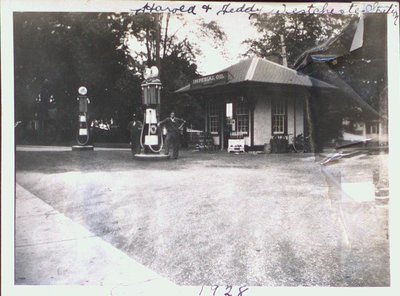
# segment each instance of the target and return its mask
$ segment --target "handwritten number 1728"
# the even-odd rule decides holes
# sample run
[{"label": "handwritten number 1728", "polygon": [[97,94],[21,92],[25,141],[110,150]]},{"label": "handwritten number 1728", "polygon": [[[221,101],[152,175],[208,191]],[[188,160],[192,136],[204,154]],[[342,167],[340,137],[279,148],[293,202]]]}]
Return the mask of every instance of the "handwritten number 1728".
[{"label": "handwritten number 1728", "polygon": [[[233,296],[235,295],[231,293],[233,288],[234,287],[229,285],[225,287],[225,290],[223,296]],[[249,289],[244,285],[243,285],[238,288],[238,292],[237,296],[241,296],[245,295],[243,293],[247,291]],[[217,291],[220,287],[217,285],[211,286],[212,296],[218,296]],[[200,293],[197,295],[202,296],[203,294],[204,286],[202,286],[201,289]],[[206,294],[205,296],[207,296]]]}]

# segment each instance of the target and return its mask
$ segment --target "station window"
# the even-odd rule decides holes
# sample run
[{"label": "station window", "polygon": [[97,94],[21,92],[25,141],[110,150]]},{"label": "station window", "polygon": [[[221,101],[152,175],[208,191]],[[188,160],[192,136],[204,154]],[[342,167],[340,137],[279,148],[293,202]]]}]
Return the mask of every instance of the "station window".
[{"label": "station window", "polygon": [[237,129],[238,132],[247,133],[248,133],[249,127],[249,112],[247,103],[245,101],[241,101],[237,103],[236,109]]},{"label": "station window", "polygon": [[280,134],[284,134],[285,133],[286,125],[286,102],[283,100],[274,100],[272,106],[272,131],[274,135]]},{"label": "station window", "polygon": [[209,131],[212,133],[218,133],[219,129],[219,114],[217,106],[215,103],[210,103],[209,106],[208,114]]}]

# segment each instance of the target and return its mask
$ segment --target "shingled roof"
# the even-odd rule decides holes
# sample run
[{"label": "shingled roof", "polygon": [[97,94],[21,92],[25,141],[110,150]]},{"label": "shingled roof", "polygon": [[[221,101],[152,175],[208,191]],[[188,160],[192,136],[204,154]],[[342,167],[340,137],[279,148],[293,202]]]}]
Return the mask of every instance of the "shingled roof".
[{"label": "shingled roof", "polygon": [[[253,82],[269,84],[293,85],[307,87],[330,88],[336,88],[336,87],[327,83],[303,74],[289,68],[265,59],[255,57],[251,58],[245,59],[229,67],[215,73],[228,72],[228,79],[225,85],[242,83],[245,82]],[[193,88],[188,84],[174,92],[179,93],[190,92]],[[207,85],[195,88],[195,90],[213,88],[222,84],[218,84],[216,85]]]}]

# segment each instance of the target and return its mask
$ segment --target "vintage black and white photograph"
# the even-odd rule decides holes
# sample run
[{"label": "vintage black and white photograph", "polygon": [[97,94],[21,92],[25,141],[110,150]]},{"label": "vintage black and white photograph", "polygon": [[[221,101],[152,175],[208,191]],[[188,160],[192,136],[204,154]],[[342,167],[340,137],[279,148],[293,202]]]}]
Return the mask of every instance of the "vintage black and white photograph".
[{"label": "vintage black and white photograph", "polygon": [[392,204],[389,165],[389,93],[400,85],[390,85],[390,63],[398,64],[398,57],[392,60],[390,50],[398,51],[398,44],[391,44],[393,31],[398,35],[398,4],[389,2],[359,3],[304,3],[300,4],[227,2],[133,2],[128,5],[101,1],[98,7],[89,1],[89,8],[75,9],[36,7],[12,10],[12,73],[11,97],[1,98],[12,105],[13,128],[11,141],[14,151],[15,177],[13,258],[13,286],[108,286],[107,295],[128,295],[123,289],[131,288],[129,295],[152,295],[156,288],[164,287],[190,295],[255,295],[257,287],[311,287],[352,288],[392,287],[391,260],[391,227],[389,209]]}]

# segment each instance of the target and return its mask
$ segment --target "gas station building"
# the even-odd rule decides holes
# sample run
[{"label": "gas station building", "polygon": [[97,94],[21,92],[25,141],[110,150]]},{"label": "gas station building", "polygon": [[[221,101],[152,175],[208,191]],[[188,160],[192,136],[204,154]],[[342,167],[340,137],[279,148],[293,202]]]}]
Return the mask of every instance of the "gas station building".
[{"label": "gas station building", "polygon": [[214,144],[226,150],[230,139],[240,139],[248,149],[260,150],[274,138],[285,138],[289,140],[296,135],[302,134],[309,135],[310,119],[306,112],[309,102],[308,98],[317,98],[332,97],[332,93],[337,87],[303,74],[289,68],[265,59],[255,57],[243,60],[214,74],[194,79],[191,83],[177,90],[177,94],[194,96],[204,108],[205,131],[211,134],[214,140]]}]

